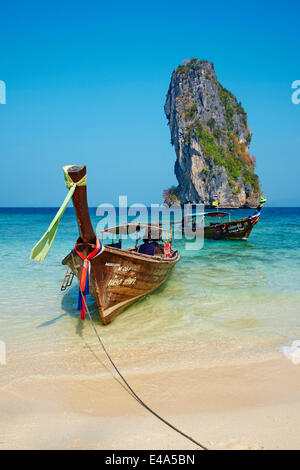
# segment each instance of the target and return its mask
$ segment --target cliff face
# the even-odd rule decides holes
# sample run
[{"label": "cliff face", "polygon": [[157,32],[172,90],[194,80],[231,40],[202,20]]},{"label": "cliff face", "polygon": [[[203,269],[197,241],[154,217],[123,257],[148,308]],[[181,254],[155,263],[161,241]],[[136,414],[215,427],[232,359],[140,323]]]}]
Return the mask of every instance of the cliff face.
[{"label": "cliff face", "polygon": [[164,110],[168,119],[171,135],[171,142],[175,148],[176,154],[175,173],[179,183],[178,187],[172,189],[173,196],[178,198],[182,204],[189,202],[203,203],[210,206],[212,199],[212,194],[218,193],[220,207],[253,207],[257,205],[260,192],[258,176],[254,173],[255,159],[247,152],[251,141],[251,135],[247,122],[247,115],[235,96],[223,87],[218,81],[212,63],[202,60],[192,59],[184,65],[177,67],[173,72]]}]

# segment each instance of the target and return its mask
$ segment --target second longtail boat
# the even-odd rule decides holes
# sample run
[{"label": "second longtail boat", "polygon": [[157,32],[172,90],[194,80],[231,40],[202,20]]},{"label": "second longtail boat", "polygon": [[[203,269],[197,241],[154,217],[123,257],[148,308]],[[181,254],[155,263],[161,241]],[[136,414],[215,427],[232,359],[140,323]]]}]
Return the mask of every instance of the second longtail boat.
[{"label": "second longtail boat", "polygon": [[219,240],[223,239],[238,240],[247,240],[253,228],[258,221],[260,217],[262,209],[266,203],[266,198],[261,197],[258,205],[253,215],[236,220],[212,222],[206,225],[205,220],[212,220],[212,218],[221,218],[230,217],[230,214],[222,211],[217,211],[198,214],[192,214],[184,218],[182,222],[183,226],[183,231],[185,226],[195,228],[200,218],[200,223],[204,224],[204,238]]}]

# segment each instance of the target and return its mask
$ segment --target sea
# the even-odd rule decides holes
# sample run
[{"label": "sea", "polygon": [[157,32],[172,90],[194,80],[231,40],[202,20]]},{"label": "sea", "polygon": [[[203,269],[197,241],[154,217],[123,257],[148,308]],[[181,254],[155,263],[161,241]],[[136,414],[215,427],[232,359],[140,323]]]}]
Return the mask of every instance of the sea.
[{"label": "sea", "polygon": [[[164,285],[156,291],[128,308],[107,326],[102,326],[93,297],[88,298],[88,306],[99,335],[111,352],[124,350],[138,351],[140,347],[147,347],[154,357],[157,349],[163,357],[164,349],[169,353],[176,350],[176,358],[189,344],[189,367],[200,363],[206,366],[265,359],[281,355],[300,338],[300,208],[281,208],[265,207],[247,242],[205,240],[204,244],[196,250],[188,249],[184,239],[174,240],[173,247],[180,252],[181,259]],[[77,224],[73,208],[68,208],[61,221],[56,238],[46,260],[42,263],[30,260],[30,251],[45,231],[58,208],[1,208],[0,213],[0,344],[5,346],[7,361],[16,354],[29,358],[33,354],[52,354],[62,351],[77,352],[80,345],[95,341],[95,335],[88,318],[82,323],[77,307],[78,285],[75,278],[71,287],[63,293],[60,289],[67,268],[60,262],[74,246],[78,232]],[[254,212],[249,210],[231,210],[231,219],[239,219]],[[90,211],[94,227],[100,222],[94,207]]]}]

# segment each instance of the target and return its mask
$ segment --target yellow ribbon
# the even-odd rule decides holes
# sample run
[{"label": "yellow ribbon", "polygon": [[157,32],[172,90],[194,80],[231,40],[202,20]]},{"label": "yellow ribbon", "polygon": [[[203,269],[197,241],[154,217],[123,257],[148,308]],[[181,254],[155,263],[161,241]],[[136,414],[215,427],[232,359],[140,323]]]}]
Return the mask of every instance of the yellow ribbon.
[{"label": "yellow ribbon", "polygon": [[65,178],[65,182],[67,187],[69,191],[66,197],[47,230],[31,251],[30,259],[33,259],[38,261],[43,262],[47,255],[55,238],[58,227],[60,220],[66,209],[69,202],[72,197],[77,186],[86,186],[87,176],[86,174],[81,180],[76,183],[74,183],[68,173],[68,169],[74,165],[69,165],[63,167]]},{"label": "yellow ribbon", "polygon": [[87,176],[86,174],[81,180],[80,180],[76,183],[74,183],[67,171],[75,165],[68,165],[63,167],[65,182],[67,189],[71,189],[74,186],[86,186]]}]

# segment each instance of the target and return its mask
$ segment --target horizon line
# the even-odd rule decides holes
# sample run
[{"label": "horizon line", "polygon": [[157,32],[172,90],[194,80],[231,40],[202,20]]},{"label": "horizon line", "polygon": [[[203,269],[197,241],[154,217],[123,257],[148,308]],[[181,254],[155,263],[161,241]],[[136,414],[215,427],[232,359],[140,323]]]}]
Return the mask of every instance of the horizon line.
[{"label": "horizon line", "polygon": [[[58,209],[61,207],[59,206],[0,206],[0,210],[5,209]],[[276,205],[267,205],[263,208],[265,209],[270,208],[300,208],[300,205],[291,206],[289,205],[280,206]],[[255,208],[245,207],[241,207],[237,208],[231,207],[219,207],[219,209],[223,209],[238,210],[242,209],[247,210],[252,210]],[[92,209],[96,209],[100,206],[95,206],[91,205],[87,206]],[[69,206],[71,207],[67,207],[67,209],[74,209],[74,206]],[[202,203],[189,203],[192,205],[200,204]],[[111,203],[107,203],[107,207],[111,206]],[[147,207],[151,207],[151,205],[143,204]],[[103,203],[101,205],[102,207],[106,207]],[[119,208],[121,207],[116,205],[115,208]],[[158,203],[153,203],[156,204]],[[180,207],[182,206],[177,206]]]}]

